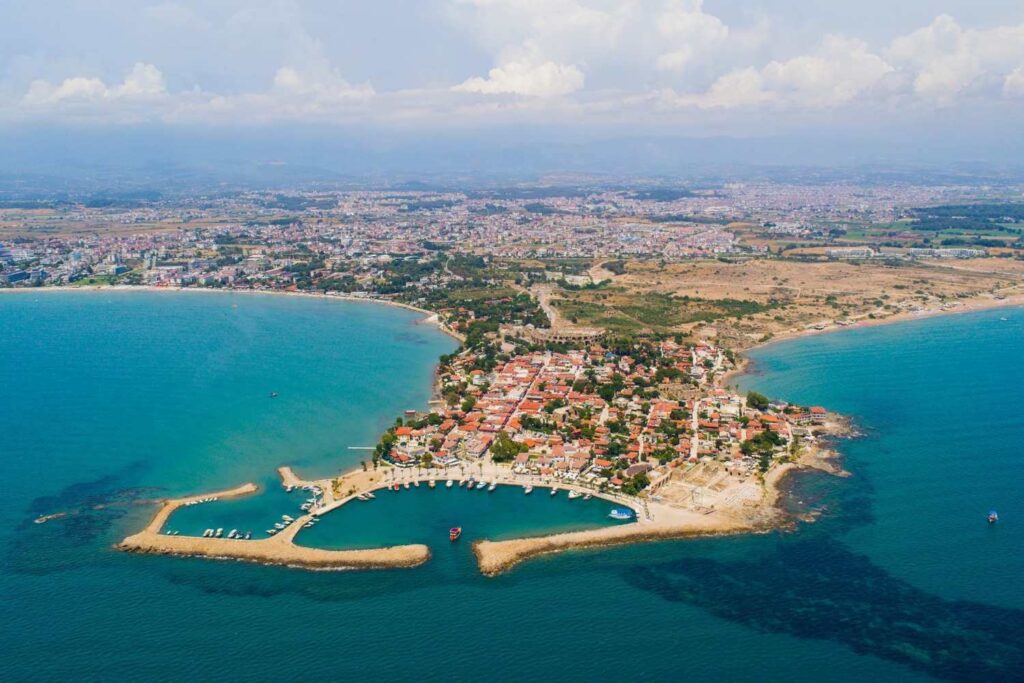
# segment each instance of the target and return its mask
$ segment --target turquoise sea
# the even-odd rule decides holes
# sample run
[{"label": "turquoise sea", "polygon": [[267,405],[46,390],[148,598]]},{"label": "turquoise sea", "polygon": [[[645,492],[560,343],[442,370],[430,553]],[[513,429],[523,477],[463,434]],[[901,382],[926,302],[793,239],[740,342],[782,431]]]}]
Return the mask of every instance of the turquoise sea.
[{"label": "turquoise sea", "polygon": [[[754,352],[754,370],[740,382],[773,396],[827,406],[853,416],[863,437],[839,442],[849,479],[808,473],[790,478],[786,506],[822,514],[818,522],[767,535],[654,544],[541,558],[493,580],[478,576],[467,543],[448,544],[445,530],[457,521],[470,539],[606,524],[604,503],[553,499],[504,487],[492,494],[421,487],[337,511],[298,539],[331,547],[359,547],[375,539],[427,541],[435,555],[423,568],[377,572],[312,572],[239,563],[124,555],[109,547],[151,516],[147,498],[221,488],[253,479],[266,488],[254,498],[192,507],[171,519],[187,532],[212,523],[260,526],[298,504],[277,487],[273,468],[287,462],[304,474],[324,475],[355,465],[385,425],[404,409],[426,406],[434,360],[455,344],[408,311],[364,304],[258,295],[98,292],[0,295],[0,627],[4,680],[405,680],[409,679],[846,681],[853,680],[1021,680],[1024,676],[1024,483],[1020,389],[1024,384],[1024,310],[1011,309],[848,331],[772,345]],[[38,526],[31,519],[62,509],[77,514]],[[989,508],[1000,510],[1000,524],[984,523]]]}]

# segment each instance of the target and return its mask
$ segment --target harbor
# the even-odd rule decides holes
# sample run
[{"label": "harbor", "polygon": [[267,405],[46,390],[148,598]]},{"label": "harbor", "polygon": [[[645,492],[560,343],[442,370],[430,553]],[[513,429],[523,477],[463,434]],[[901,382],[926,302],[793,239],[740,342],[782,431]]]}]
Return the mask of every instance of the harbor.
[{"label": "harbor", "polygon": [[229,559],[312,569],[357,569],[414,567],[426,562],[431,553],[425,545],[414,545],[342,551],[304,547],[294,543],[295,536],[313,517],[307,514],[294,519],[275,534],[265,538],[223,537],[215,531],[209,536],[187,536],[165,532],[164,527],[175,511],[181,507],[194,505],[205,498],[227,499],[254,494],[259,490],[255,484],[249,483],[232,489],[215,493],[168,500],[163,503],[148,525],[141,531],[126,538],[115,547],[119,550],[136,553],[203,557],[215,559]]}]

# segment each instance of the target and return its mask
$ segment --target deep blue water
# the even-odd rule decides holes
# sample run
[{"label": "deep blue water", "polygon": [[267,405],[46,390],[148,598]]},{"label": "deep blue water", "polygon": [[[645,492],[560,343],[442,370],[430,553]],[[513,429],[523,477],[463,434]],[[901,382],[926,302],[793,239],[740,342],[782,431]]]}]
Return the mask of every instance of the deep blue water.
[{"label": "deep blue water", "polygon": [[[757,373],[742,382],[771,395],[825,405],[852,415],[866,437],[839,443],[850,479],[805,474],[791,479],[790,507],[823,510],[820,521],[783,534],[654,544],[541,558],[493,580],[477,575],[467,544],[449,544],[442,532],[455,521],[467,528],[467,538],[604,524],[602,503],[525,497],[514,488],[487,494],[421,487],[336,512],[299,538],[334,546],[359,545],[379,530],[395,540],[423,540],[434,546],[434,559],[419,569],[378,572],[310,572],[237,563],[123,555],[109,546],[149,518],[148,497],[214,489],[254,479],[267,487],[259,497],[189,509],[176,523],[202,525],[206,514],[260,524],[297,503],[275,486],[273,467],[288,462],[304,473],[327,474],[359,462],[360,452],[400,410],[426,404],[433,361],[453,343],[408,312],[375,306],[268,296],[118,293],[0,295],[0,631],[6,680],[234,680],[443,679],[848,681],[853,680],[1016,680],[1024,669],[1024,508],[1019,390],[1024,383],[1024,311],[987,312],[827,335],[774,345],[754,352]],[[30,519],[60,508],[78,512],[67,519],[36,526]],[[994,506],[1003,520],[992,528],[983,519]],[[516,508],[512,516],[496,514],[503,499]]]}]

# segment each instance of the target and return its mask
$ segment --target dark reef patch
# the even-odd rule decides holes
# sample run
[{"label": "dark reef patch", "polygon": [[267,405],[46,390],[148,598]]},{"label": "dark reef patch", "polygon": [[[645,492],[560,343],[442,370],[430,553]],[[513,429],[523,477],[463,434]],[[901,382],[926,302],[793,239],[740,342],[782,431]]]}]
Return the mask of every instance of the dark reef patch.
[{"label": "dark reef patch", "polygon": [[720,617],[760,631],[842,643],[858,653],[895,661],[942,679],[962,681],[1001,681],[1024,680],[1024,611],[971,602],[943,600],[890,575],[830,537],[812,539],[779,543],[774,552],[753,561],[722,561],[703,558],[692,558],[633,569],[623,574],[625,581],[634,587],[657,594],[666,600],[696,605]]}]

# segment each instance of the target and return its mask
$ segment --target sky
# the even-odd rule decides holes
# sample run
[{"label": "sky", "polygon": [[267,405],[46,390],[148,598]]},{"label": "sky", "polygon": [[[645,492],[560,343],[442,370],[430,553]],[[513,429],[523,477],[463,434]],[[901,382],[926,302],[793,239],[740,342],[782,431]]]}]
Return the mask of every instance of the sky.
[{"label": "sky", "polygon": [[46,132],[143,130],[174,135],[201,129],[206,137],[256,136],[276,132],[378,137],[515,140],[650,137],[696,138],[843,137],[886,144],[902,136],[927,145],[941,141],[963,151],[992,147],[1001,138],[1019,149],[1024,108],[1024,3],[1019,0],[695,0],[264,0],[1,0],[0,15],[0,143],[29,129],[36,140]]}]

